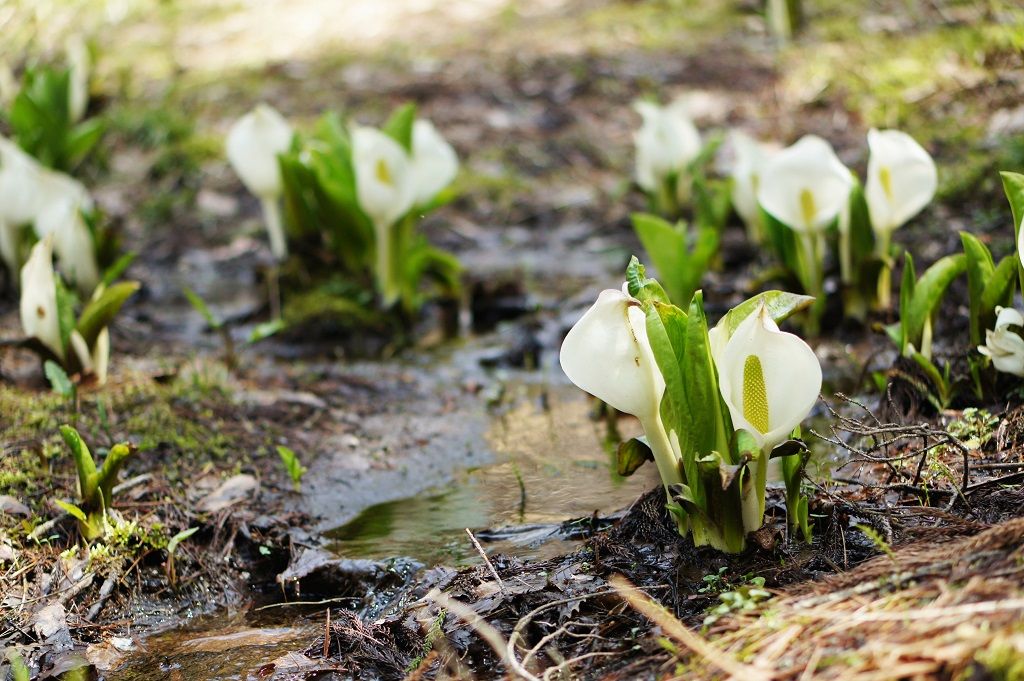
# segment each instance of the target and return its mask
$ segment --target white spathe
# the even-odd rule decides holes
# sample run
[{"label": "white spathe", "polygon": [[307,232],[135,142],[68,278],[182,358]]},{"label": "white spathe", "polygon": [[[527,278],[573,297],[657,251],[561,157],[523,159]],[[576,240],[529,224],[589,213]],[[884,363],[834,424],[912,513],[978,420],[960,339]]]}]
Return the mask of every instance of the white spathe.
[{"label": "white spathe", "polygon": [[1019,260],[1021,261],[1022,266],[1024,266],[1024,219],[1022,219],[1022,223],[1018,226],[1017,247]]},{"label": "white spathe", "polygon": [[352,132],[353,165],[356,177],[357,196],[361,207],[376,225],[391,226],[411,209],[416,199],[417,189],[411,158],[397,141],[381,131],[371,127],[356,127]]},{"label": "white spathe", "polygon": [[986,344],[977,348],[980,353],[991,358],[994,367],[1001,372],[1024,377],[1024,342],[1019,333],[1012,330],[1010,326],[1024,327],[1024,316],[1014,308],[1007,308],[997,307],[997,318],[994,330],[986,330]]},{"label": "white spathe", "polygon": [[799,337],[779,330],[763,303],[758,310],[742,321],[715,358],[721,394],[730,411],[734,427],[751,433],[763,450],[767,451],[786,439],[794,428],[806,417],[817,400],[821,389],[822,375],[820,364],[812,349]]},{"label": "white spathe", "polygon": [[93,237],[82,215],[79,202],[66,198],[54,202],[45,209],[36,222],[36,230],[41,238],[51,234],[59,268],[69,282],[73,282],[81,294],[90,295],[99,283],[100,277]]},{"label": "white spathe", "polygon": [[104,327],[97,336],[93,349],[88,348],[84,338],[77,330],[73,331],[70,337],[70,344],[79,362],[83,374],[90,374],[95,377],[99,385],[105,385],[107,377],[109,364],[110,342],[109,329]]},{"label": "white spathe", "polygon": [[778,221],[799,232],[817,233],[838,217],[848,202],[854,183],[853,175],[841,162],[828,142],[816,135],[807,135],[775,155],[765,164],[757,194],[758,203]]},{"label": "white spathe", "polygon": [[55,273],[52,262],[52,248],[51,237],[38,241],[33,247],[29,257],[21,271],[20,319],[23,330],[28,337],[37,339],[63,362],[65,353],[61,338],[57,308]]},{"label": "white spathe", "polygon": [[0,136],[0,218],[14,226],[32,223],[43,205],[42,187],[43,167],[33,158],[12,141]]},{"label": "white spathe", "polygon": [[282,191],[282,180],[277,156],[290,148],[294,130],[281,114],[267,104],[259,104],[250,112],[239,119],[229,131],[226,143],[227,159],[250,192],[260,197],[279,196]]},{"label": "white spathe", "polygon": [[870,129],[867,138],[870,152],[864,193],[872,225],[877,232],[890,233],[918,214],[933,198],[937,188],[937,172],[935,163],[927,151],[909,135],[897,130],[884,130]]},{"label": "white spathe", "polygon": [[412,134],[412,169],[416,190],[414,205],[425,206],[455,179],[458,171],[458,159],[454,149],[441,135],[430,121],[419,119],[414,122]]},{"label": "white spathe", "polygon": [[735,162],[731,171],[732,185],[731,199],[736,212],[750,229],[755,232],[760,233],[760,210],[757,195],[767,162],[779,152],[778,145],[762,142],[739,130],[734,130],[730,136],[731,144],[735,157]]},{"label": "white spathe", "polygon": [[665,388],[665,381],[655,361],[647,336],[645,316],[638,302],[622,291],[609,289],[601,292],[596,302],[571,329],[562,343],[559,358],[562,369],[574,384],[620,411],[633,415],[646,422],[654,419],[658,413]]},{"label": "white spathe", "polygon": [[248,189],[260,199],[273,255],[280,260],[287,256],[287,245],[278,200],[283,191],[283,185],[278,156],[290,148],[294,134],[290,125],[281,114],[267,104],[259,104],[235,123],[229,132],[226,143],[226,151],[229,162]]},{"label": "white spathe", "polygon": [[642,125],[634,136],[636,149],[635,168],[637,184],[647,192],[657,192],[670,174],[682,172],[700,154],[701,142],[699,132],[692,121],[682,100],[678,100],[668,106],[663,107],[651,102],[639,101],[633,105],[642,118]]},{"label": "white spathe", "polygon": [[89,95],[89,84],[91,68],[91,60],[88,48],[81,36],[76,34],[70,37],[65,44],[65,50],[69,71],[68,111],[70,120],[75,123],[83,118],[88,105]]}]

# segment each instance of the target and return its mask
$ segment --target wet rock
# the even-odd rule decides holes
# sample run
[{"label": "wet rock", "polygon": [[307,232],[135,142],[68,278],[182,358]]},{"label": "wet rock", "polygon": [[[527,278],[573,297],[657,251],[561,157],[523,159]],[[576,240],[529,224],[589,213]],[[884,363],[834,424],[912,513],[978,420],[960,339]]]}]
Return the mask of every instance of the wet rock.
[{"label": "wet rock", "polygon": [[135,649],[134,643],[131,638],[114,637],[88,646],[85,653],[87,661],[101,671],[107,671],[118,667],[125,658],[125,654]]},{"label": "wet rock", "polygon": [[18,515],[28,517],[31,515],[30,509],[24,504],[14,497],[9,495],[0,495],[0,513],[4,513],[10,515]]},{"label": "wet rock", "polygon": [[196,507],[199,511],[209,513],[217,512],[254,495],[260,485],[253,475],[239,474],[228,479],[215,490],[200,500]]},{"label": "wet rock", "polygon": [[32,629],[39,639],[44,640],[56,650],[69,650],[72,646],[70,631],[66,620],[67,616],[64,606],[59,601],[48,605],[39,610],[32,618]]}]

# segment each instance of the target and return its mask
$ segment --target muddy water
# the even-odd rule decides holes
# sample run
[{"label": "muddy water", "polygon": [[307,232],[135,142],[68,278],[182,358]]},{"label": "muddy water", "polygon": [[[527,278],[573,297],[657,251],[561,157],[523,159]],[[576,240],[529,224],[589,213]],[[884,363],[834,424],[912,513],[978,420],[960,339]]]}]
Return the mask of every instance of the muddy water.
[{"label": "muddy water", "polygon": [[187,628],[168,631],[148,637],[139,652],[129,657],[128,662],[116,671],[104,674],[103,678],[113,681],[146,681],[160,679],[171,681],[222,681],[260,678],[260,667],[290,652],[304,647],[322,626],[311,619],[289,616],[285,622],[282,614],[271,611],[258,611],[248,614],[223,614],[194,621]]},{"label": "muddy water", "polygon": [[[496,460],[490,465],[458,472],[448,484],[431,487],[411,497],[371,506],[349,522],[329,532],[332,550],[347,557],[377,558],[393,555],[409,556],[426,563],[465,564],[479,559],[464,529],[529,526],[500,542],[483,542],[488,551],[504,551],[530,557],[541,557],[566,551],[567,542],[551,539],[553,528],[569,519],[610,513],[629,505],[644,489],[659,483],[654,466],[643,468],[628,480],[615,475],[612,445],[607,444],[604,424],[590,419],[591,404],[572,387],[522,386],[517,405],[493,420],[485,436]],[[636,425],[628,418],[619,428],[626,436]]]}]

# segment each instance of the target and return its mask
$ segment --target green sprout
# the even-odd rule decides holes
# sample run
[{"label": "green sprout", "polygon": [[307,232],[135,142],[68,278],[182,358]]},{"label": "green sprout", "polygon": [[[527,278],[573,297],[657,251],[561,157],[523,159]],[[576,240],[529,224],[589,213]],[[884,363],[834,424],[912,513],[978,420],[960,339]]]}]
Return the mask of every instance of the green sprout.
[{"label": "green sprout", "polygon": [[278,445],[276,449],[296,491],[301,490],[301,482],[304,475],[308,469],[302,465],[296,453],[288,447]]},{"label": "green sprout", "polygon": [[77,505],[57,500],[58,505],[77,519],[82,536],[90,541],[103,535],[105,513],[111,507],[114,487],[119,472],[124,464],[137,450],[128,443],[114,445],[107,454],[101,467],[97,468],[97,464],[87,446],[76,429],[65,424],[59,428],[61,435],[71,452],[77,470],[79,486],[79,496]]}]

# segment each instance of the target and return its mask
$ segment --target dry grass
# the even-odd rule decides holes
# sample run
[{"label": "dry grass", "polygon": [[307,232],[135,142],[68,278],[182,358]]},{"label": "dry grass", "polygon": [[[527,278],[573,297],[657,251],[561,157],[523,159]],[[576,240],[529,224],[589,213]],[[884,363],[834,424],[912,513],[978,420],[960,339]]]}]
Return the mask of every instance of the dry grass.
[{"label": "dry grass", "polygon": [[1024,657],[1024,638],[1020,634],[1024,603],[1024,518],[997,525],[974,537],[941,544],[915,544],[873,560],[849,573],[803,587],[801,591],[780,596],[761,612],[721,619],[704,638],[694,634],[627,584],[617,584],[624,597],[682,647],[675,675],[690,679],[736,679],[877,681],[891,679],[1019,678]]}]

